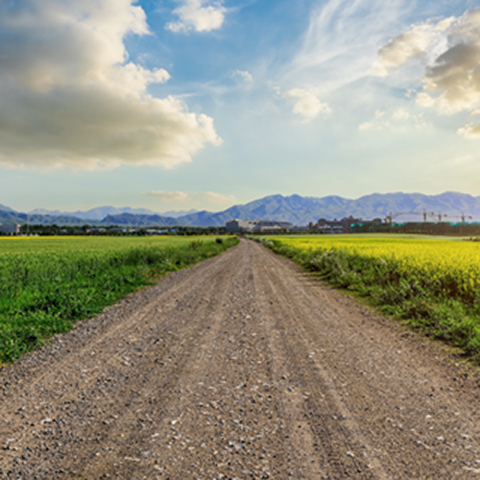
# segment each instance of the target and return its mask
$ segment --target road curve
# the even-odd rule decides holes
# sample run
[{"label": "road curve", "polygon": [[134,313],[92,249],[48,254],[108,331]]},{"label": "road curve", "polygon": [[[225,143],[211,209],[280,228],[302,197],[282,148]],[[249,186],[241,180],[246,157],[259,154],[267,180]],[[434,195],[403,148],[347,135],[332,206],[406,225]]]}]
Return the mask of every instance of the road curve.
[{"label": "road curve", "polygon": [[0,369],[0,476],[7,479],[253,479],[421,479],[480,478],[480,410],[478,381],[449,365],[437,351],[346,297],[312,279],[291,262],[250,241],[245,240],[222,255],[166,277],[155,286],[136,293],[68,333],[56,337],[52,343],[11,366]]}]

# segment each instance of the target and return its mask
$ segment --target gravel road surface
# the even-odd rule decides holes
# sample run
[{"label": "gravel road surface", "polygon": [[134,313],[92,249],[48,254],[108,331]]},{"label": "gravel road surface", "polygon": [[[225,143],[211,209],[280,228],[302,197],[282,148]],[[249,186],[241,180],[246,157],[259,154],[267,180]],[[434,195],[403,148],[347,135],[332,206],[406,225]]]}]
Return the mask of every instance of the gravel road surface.
[{"label": "gravel road surface", "polygon": [[312,279],[291,262],[250,241],[242,240],[240,244],[217,257],[170,275],[155,285],[132,295],[67,334],[56,337],[49,345],[0,371],[0,479],[209,479],[463,479],[480,478],[480,452],[479,381],[446,362],[442,353],[352,300]]}]

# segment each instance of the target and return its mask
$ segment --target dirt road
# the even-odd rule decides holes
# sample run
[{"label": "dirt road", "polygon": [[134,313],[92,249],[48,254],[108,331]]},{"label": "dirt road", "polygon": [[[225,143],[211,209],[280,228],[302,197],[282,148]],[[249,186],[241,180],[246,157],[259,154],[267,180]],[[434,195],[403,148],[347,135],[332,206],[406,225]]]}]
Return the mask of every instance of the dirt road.
[{"label": "dirt road", "polygon": [[243,240],[240,245],[217,257],[167,277],[157,285],[131,296],[16,364],[0,371],[0,478],[43,479],[203,479],[364,479],[480,478],[480,429],[478,381],[463,376],[414,336],[373,315],[352,300],[316,282],[291,263],[252,242]]}]

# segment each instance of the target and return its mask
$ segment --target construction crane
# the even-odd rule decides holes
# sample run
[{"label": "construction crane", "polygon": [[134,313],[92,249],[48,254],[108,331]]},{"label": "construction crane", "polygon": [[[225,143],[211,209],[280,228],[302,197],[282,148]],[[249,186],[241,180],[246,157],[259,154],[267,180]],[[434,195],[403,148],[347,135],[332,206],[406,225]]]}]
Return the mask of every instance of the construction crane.
[{"label": "construction crane", "polygon": [[449,215],[440,213],[436,214],[434,212],[430,212],[428,215],[435,221],[439,223],[442,222],[442,218],[446,217]]},{"label": "construction crane", "polygon": [[400,212],[394,213],[390,212],[389,215],[386,216],[385,221],[387,223],[392,224],[394,219],[399,216],[407,214],[409,212]]},{"label": "construction crane", "polygon": [[466,215],[463,213],[460,215],[449,215],[449,218],[452,218],[461,219],[461,222],[464,223],[465,223],[467,219],[471,219],[473,218],[472,215]]},{"label": "construction crane", "polygon": [[459,219],[457,218],[461,219],[462,223],[465,223],[466,219],[470,219],[474,218],[470,215],[466,215],[463,213],[460,215],[456,215],[444,214],[440,213],[436,214],[432,212],[428,215],[431,216],[435,221],[440,222],[442,221],[442,218],[446,218],[446,217],[454,219],[454,218]]},{"label": "construction crane", "polygon": [[423,221],[427,222],[429,218],[433,219],[434,221],[439,223],[443,221],[447,218],[460,218],[463,224],[466,220],[474,218],[470,215],[466,215],[463,213],[460,215],[453,215],[445,214],[440,212],[436,214],[435,212],[427,212],[426,210],[422,212],[400,212],[394,213],[390,212],[390,214],[386,216],[385,221],[391,225],[396,217],[404,215],[419,215],[423,217]]},{"label": "construction crane", "polygon": [[423,216],[423,221],[427,223],[428,214],[425,210],[424,212],[402,212],[394,213],[390,212],[390,214],[386,216],[385,221],[391,225],[396,217],[403,215],[419,215]]}]

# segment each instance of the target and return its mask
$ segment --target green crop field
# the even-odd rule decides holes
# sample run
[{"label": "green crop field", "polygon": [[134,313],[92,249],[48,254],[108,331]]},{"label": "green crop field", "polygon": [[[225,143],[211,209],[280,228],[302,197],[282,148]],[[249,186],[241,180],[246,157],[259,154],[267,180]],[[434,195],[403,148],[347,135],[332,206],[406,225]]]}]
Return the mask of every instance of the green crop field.
[{"label": "green crop field", "polygon": [[86,252],[145,247],[153,246],[157,247],[178,246],[191,243],[194,240],[204,240],[208,237],[211,242],[212,237],[198,236],[157,236],[147,237],[143,236],[135,237],[113,236],[60,236],[56,237],[46,236],[41,236],[37,237],[0,237],[0,255],[5,254],[46,253],[50,252],[54,253],[78,251]]},{"label": "green crop field", "polygon": [[182,268],[220,253],[238,242],[237,237],[167,237],[50,237],[0,238],[0,362],[9,362],[41,344],[48,338],[56,333],[68,331],[77,320],[90,318],[108,305],[112,304],[132,291],[150,283],[164,273]]},{"label": "green crop field", "polygon": [[422,329],[425,333],[462,348],[466,354],[480,362],[480,243],[456,238],[419,236],[370,234],[366,235],[340,235],[263,237],[262,242],[274,251],[293,259],[309,270],[317,273],[331,284],[368,298],[386,313],[395,315],[408,321],[412,326]]}]

